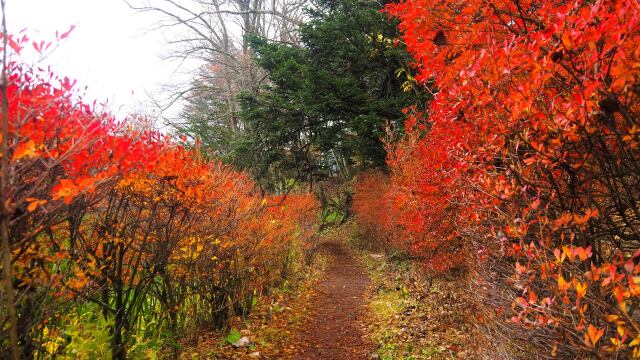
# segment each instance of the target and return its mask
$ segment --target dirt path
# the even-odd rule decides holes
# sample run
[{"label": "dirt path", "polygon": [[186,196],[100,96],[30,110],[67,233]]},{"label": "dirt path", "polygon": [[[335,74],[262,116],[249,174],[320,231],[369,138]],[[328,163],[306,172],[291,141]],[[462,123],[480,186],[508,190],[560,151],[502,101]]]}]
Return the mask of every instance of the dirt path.
[{"label": "dirt path", "polygon": [[369,279],[364,269],[354,258],[344,244],[336,242],[328,242],[320,245],[322,250],[331,256],[331,262],[326,272],[325,278],[318,285],[316,292],[311,301],[312,312],[305,324],[305,330],[300,336],[301,350],[292,359],[329,359],[333,360],[354,359],[368,359],[374,346],[365,337],[365,330],[366,303],[365,294],[369,285]]}]

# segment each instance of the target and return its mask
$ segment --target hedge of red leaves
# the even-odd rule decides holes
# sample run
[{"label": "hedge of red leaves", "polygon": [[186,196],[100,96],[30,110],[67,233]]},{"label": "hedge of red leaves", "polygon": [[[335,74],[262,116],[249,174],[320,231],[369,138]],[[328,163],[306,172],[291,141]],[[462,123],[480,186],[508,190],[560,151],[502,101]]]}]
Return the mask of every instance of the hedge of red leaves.
[{"label": "hedge of red leaves", "polygon": [[436,255],[427,258],[427,263],[447,262],[447,255],[465,255],[459,260],[474,269],[474,291],[484,308],[479,320],[486,324],[487,341],[494,356],[502,351],[512,356],[553,356],[640,357],[640,105],[640,5],[634,0],[604,1],[455,1],[405,0],[387,6],[386,11],[399,20],[404,42],[414,57],[419,79],[437,91],[427,113],[410,112],[405,137],[390,147],[391,184],[387,190],[394,221],[406,229],[412,242],[421,242]]},{"label": "hedge of red leaves", "polygon": [[[230,316],[244,314],[251,309],[254,296],[281,281],[297,260],[300,246],[315,230],[317,203],[311,195],[292,195],[285,199],[259,196],[251,178],[214,160],[207,160],[198,152],[156,131],[138,130],[135,119],[121,122],[80,101],[70,80],[13,63],[8,67],[8,185],[4,190],[4,205],[10,215],[9,228],[18,340],[22,358],[49,357],[65,354],[65,346],[70,340],[60,334],[65,326],[61,316],[88,302],[94,303],[107,321],[113,358],[124,358],[132,341],[145,331],[145,315],[157,328],[157,334],[169,334],[169,344],[203,326],[223,327]],[[10,324],[4,324],[1,331],[2,354],[8,357]],[[17,52],[27,41],[9,38],[9,45]],[[43,45],[33,43],[37,50]]]}]

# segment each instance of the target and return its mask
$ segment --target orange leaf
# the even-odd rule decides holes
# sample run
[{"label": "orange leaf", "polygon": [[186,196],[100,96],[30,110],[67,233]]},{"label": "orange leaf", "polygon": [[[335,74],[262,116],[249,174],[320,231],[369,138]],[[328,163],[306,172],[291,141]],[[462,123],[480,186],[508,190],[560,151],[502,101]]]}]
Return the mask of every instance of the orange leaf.
[{"label": "orange leaf", "polygon": [[33,140],[29,140],[26,142],[22,143],[18,145],[14,152],[12,157],[12,161],[16,161],[24,157],[29,157],[34,155],[36,151],[36,145],[34,141]]},{"label": "orange leaf", "polygon": [[563,45],[568,49],[571,49],[572,45],[572,42],[567,32],[565,32],[562,36],[561,40],[562,40]]},{"label": "orange leaf", "polygon": [[581,261],[584,261],[592,256],[591,246],[588,246],[586,249],[581,247],[579,247],[575,249],[577,254]]},{"label": "orange leaf", "polygon": [[28,212],[32,212],[36,210],[38,206],[39,206],[43,205],[47,203],[47,200],[39,200],[32,198],[28,198],[27,200],[29,203],[28,207],[27,205],[27,210]]},{"label": "orange leaf", "polygon": [[38,206],[38,201],[30,203],[27,207],[27,211],[29,212],[31,212],[35,211]]},{"label": "orange leaf", "polygon": [[590,324],[587,329],[587,333],[585,336],[585,342],[586,342],[588,346],[593,347],[597,342],[603,335],[604,333],[604,329],[598,329],[594,326]]},{"label": "orange leaf", "polygon": [[57,200],[63,198],[65,204],[70,204],[74,197],[78,194],[79,190],[75,184],[71,180],[65,179],[61,179],[58,185],[56,185],[52,191],[52,199]]}]

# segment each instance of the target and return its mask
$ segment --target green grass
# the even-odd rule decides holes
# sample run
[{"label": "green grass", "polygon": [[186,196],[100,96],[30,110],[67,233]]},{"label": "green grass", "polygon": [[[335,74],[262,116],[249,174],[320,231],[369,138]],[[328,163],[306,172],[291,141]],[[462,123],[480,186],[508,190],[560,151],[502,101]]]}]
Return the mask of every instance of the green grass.
[{"label": "green grass", "polygon": [[425,305],[417,299],[408,280],[408,274],[415,270],[413,263],[401,254],[393,254],[376,259],[368,254],[362,253],[362,261],[369,270],[373,290],[371,296],[369,304],[373,319],[370,331],[372,340],[378,345],[377,354],[384,360],[438,359],[449,358],[446,349],[431,342],[429,338],[416,338],[409,335],[407,331],[415,331],[421,324],[419,319],[406,317],[402,313],[410,309],[422,314]]}]

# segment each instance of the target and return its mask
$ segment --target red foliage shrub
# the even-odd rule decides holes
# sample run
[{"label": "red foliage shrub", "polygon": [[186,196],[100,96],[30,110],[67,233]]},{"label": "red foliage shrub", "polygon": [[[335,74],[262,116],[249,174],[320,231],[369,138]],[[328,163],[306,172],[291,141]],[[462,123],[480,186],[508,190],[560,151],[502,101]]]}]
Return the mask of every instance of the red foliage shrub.
[{"label": "red foliage shrub", "polygon": [[[640,95],[640,9],[636,1],[506,1],[500,2],[407,0],[388,5],[387,12],[399,19],[405,45],[415,58],[420,80],[438,90],[424,119],[424,125],[414,125],[422,121],[410,120],[406,136],[390,148],[389,164],[393,173],[389,193],[401,215],[393,218],[407,230],[411,248],[420,243],[419,251],[438,249],[427,262],[447,262],[447,254],[459,254],[460,247],[466,248],[477,274],[479,300],[486,306],[483,316],[491,330],[487,332],[494,354],[502,350],[515,354],[537,353],[545,347],[549,356],[640,356],[639,307],[640,249],[640,155],[640,107],[638,103]],[[504,337],[523,342],[504,343]],[[504,324],[503,317],[511,318],[511,325]]]},{"label": "red foliage shrub", "polygon": [[[353,209],[360,229],[365,238],[385,247],[406,250],[422,260],[427,270],[438,273],[455,268],[464,267],[464,251],[455,225],[464,220],[456,213],[459,205],[454,202],[459,194],[454,186],[456,173],[446,167],[453,164],[446,161],[449,155],[443,152],[444,147],[423,146],[427,143],[417,141],[426,130],[408,121],[406,137],[394,145],[388,161],[393,171],[390,176],[377,172],[360,174],[356,181],[354,189]],[[431,166],[440,166],[442,170],[451,175],[445,179],[437,176],[443,173],[431,171]],[[432,131],[426,136],[434,141],[439,137],[436,131]],[[437,140],[446,141],[446,136]]]}]

